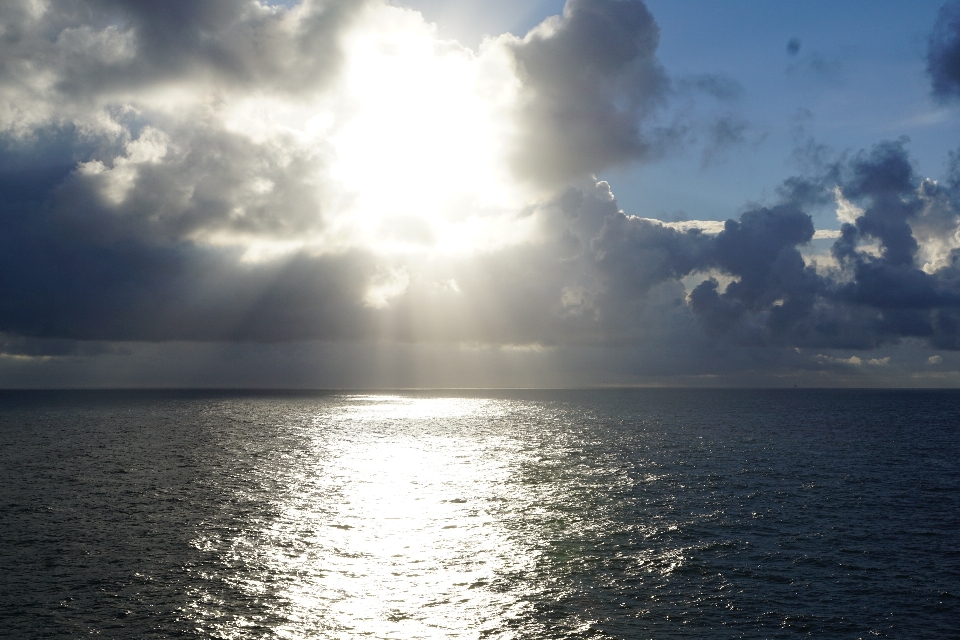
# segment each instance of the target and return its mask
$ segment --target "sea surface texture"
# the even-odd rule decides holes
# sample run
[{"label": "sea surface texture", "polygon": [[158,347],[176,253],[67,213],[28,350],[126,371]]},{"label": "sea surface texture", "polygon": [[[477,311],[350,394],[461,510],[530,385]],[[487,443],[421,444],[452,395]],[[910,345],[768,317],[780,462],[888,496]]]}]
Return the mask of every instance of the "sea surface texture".
[{"label": "sea surface texture", "polygon": [[0,392],[0,636],[15,638],[143,637],[272,638],[960,638],[960,392],[874,391],[601,390],[579,391],[360,393],[102,392]]}]

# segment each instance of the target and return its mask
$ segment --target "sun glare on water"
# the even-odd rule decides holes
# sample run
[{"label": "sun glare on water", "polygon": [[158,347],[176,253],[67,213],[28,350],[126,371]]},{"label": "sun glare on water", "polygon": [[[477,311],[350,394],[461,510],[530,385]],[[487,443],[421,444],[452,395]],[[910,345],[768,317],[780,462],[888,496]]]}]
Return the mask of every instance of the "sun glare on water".
[{"label": "sun glare on water", "polygon": [[[503,411],[496,400],[375,396],[354,396],[336,413],[323,415],[300,432],[312,450],[286,470],[285,490],[276,505],[277,518],[260,531],[250,531],[233,543],[231,553],[252,569],[239,587],[253,597],[282,585],[282,592],[276,593],[277,617],[288,621],[275,630],[280,637],[465,637],[474,637],[503,628],[504,619],[517,615],[526,606],[515,593],[499,590],[495,584],[505,576],[531,571],[536,556],[506,527],[498,512],[517,460],[509,439],[451,429],[459,420],[475,427],[478,419],[495,418]],[[224,637],[241,637],[240,629],[222,628]]]}]

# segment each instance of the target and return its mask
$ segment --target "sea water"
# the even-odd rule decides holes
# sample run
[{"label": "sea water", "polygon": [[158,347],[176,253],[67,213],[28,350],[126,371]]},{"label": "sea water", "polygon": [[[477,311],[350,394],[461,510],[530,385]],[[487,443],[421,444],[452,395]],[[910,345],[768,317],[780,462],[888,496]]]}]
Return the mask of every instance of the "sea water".
[{"label": "sea water", "polygon": [[960,638],[960,393],[951,391],[651,390],[431,392],[0,392],[0,635],[5,637],[402,638]]}]

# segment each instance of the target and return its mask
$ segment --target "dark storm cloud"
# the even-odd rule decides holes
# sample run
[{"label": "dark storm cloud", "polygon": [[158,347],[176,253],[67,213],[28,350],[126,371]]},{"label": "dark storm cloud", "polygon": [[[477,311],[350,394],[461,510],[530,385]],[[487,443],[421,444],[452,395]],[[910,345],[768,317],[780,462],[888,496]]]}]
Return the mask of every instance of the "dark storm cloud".
[{"label": "dark storm cloud", "polygon": [[111,342],[95,341],[86,340],[82,341],[59,339],[38,339],[0,333],[0,357],[29,358],[69,357],[77,356],[84,357],[107,355],[124,355],[129,353],[129,349]]},{"label": "dark storm cloud", "polygon": [[6,232],[0,237],[0,331],[27,336],[103,340],[235,339],[288,340],[320,335],[349,336],[368,329],[372,318],[362,316],[361,298],[365,281],[375,270],[368,256],[357,254],[317,257],[301,254],[263,264],[245,264],[237,250],[202,247],[187,241],[156,242],[128,234],[121,223],[113,225],[102,219],[95,228],[67,219],[50,202],[19,202],[0,205],[0,216]]},{"label": "dark storm cloud", "polygon": [[913,170],[902,143],[881,143],[867,156],[861,155],[851,163],[852,177],[845,185],[844,192],[847,197],[867,199],[868,206],[863,215],[856,220],[858,233],[874,238],[881,243],[884,263],[893,266],[911,265],[918,249],[909,221],[918,213],[922,205],[919,199],[914,196],[917,185]]},{"label": "dark storm cloud", "polygon": [[[362,339],[376,336],[407,341],[475,341],[488,344],[635,344],[650,361],[672,362],[671,369],[692,371],[713,361],[717,344],[749,349],[798,347],[868,349],[914,337],[941,349],[960,347],[960,261],[957,250],[943,249],[936,269],[920,269],[924,246],[959,227],[954,205],[959,193],[916,178],[902,142],[882,144],[805,181],[826,190],[837,184],[862,210],[854,224],[847,224],[832,250],[836,265],[819,269],[800,255],[814,233],[811,217],[802,210],[804,189],[794,189],[785,204],[748,211],[715,235],[677,229],[623,214],[605,182],[590,188],[571,188],[533,212],[542,228],[543,240],[438,264],[397,263],[411,282],[389,308],[377,309],[364,303],[364,291],[386,265],[363,250],[318,257],[302,252],[261,263],[243,262],[239,250],[198,245],[170,233],[142,234],[127,214],[64,206],[64,194],[85,187],[79,176],[63,180],[66,161],[53,159],[48,167],[3,162],[2,183],[23,186],[0,206],[5,233],[0,240],[0,329],[5,335],[72,340],[243,340]],[[687,293],[680,281],[698,274],[702,281]]]},{"label": "dark storm cloud", "polygon": [[[714,242],[713,262],[721,272],[738,277],[738,281],[731,282],[721,296],[716,280],[707,280],[691,292],[691,307],[710,333],[724,333],[746,318],[752,318],[760,313],[766,314],[765,329],[774,336],[790,331],[799,318],[809,313],[820,283],[813,269],[807,267],[797,247],[810,241],[814,231],[812,221],[808,215],[788,204],[770,209],[765,208],[744,213],[739,222],[729,221]],[[752,321],[747,323],[747,329],[754,330]]]},{"label": "dark storm cloud", "polygon": [[[717,259],[722,271],[741,278],[720,295],[714,283],[703,283],[691,294],[692,310],[705,320],[707,330],[740,331],[743,336],[752,325],[755,338],[780,344],[845,348],[870,348],[909,337],[924,339],[940,347],[953,344],[955,310],[960,306],[956,249],[947,249],[939,268],[921,269],[919,235],[927,242],[948,228],[955,234],[958,220],[949,200],[956,197],[930,182],[919,183],[901,141],[878,144],[870,153],[862,153],[845,164],[831,167],[820,180],[794,181],[789,191],[795,202],[803,200],[798,194],[815,191],[811,186],[838,178],[843,194],[863,207],[854,224],[845,224],[831,251],[839,266],[819,273],[803,263],[795,247],[803,244],[806,231],[792,235],[777,230],[760,243],[731,254],[755,256],[760,261],[749,268]],[[718,248],[724,243],[730,227],[717,237]],[[777,238],[781,238],[780,253],[771,261]],[[809,218],[795,210],[788,214],[799,222],[797,215]],[[741,219],[741,224],[756,213],[747,213]],[[774,216],[784,220],[785,209]],[[866,249],[875,242],[876,252]],[[716,314],[717,322],[710,321],[710,314]],[[771,247],[765,253],[760,246]]]},{"label": "dark storm cloud", "polygon": [[512,47],[524,85],[521,130],[513,165],[520,175],[550,185],[581,177],[618,163],[657,157],[663,140],[655,133],[644,133],[640,122],[664,101],[668,85],[667,78],[655,56],[659,40],[659,28],[643,3],[636,0],[569,0],[559,21],[546,23]]},{"label": "dark storm cloud", "polygon": [[931,78],[934,96],[944,100],[960,96],[960,3],[950,2],[941,8],[928,42],[927,61],[927,70]]},{"label": "dark storm cloud", "polygon": [[655,285],[669,279],[678,280],[710,261],[706,254],[714,242],[699,231],[682,233],[652,221],[636,218],[630,218],[619,212],[606,218],[604,226],[592,243],[593,257],[602,272],[616,288],[616,296],[634,300],[644,294]]},{"label": "dark storm cloud", "polygon": [[[264,264],[245,261],[238,250],[211,246],[204,241],[226,232],[260,240],[289,239],[323,226],[323,212],[319,202],[323,148],[306,149],[274,135],[260,140],[229,129],[217,115],[219,91],[306,93],[322,87],[339,71],[340,35],[364,2],[306,2],[290,10],[241,1],[139,2],[92,0],[40,4],[13,0],[0,5],[0,196],[0,332],[32,339],[97,340],[244,339],[287,340],[319,335],[348,336],[368,332],[372,318],[362,303],[363,289],[376,269],[369,256],[358,251],[318,257],[302,251]],[[153,109],[139,95],[201,95],[193,111]],[[56,355],[67,349],[48,340],[44,343]]]},{"label": "dark storm cloud", "polygon": [[[592,264],[597,269],[602,287],[592,299],[608,339],[638,340],[643,331],[637,323],[642,314],[650,322],[650,291],[702,273],[683,305],[664,303],[659,310],[680,327],[679,316],[694,318],[704,338],[746,348],[801,347],[828,349],[871,349],[910,338],[938,348],[957,349],[960,312],[960,249],[942,244],[957,234],[960,224],[955,207],[960,191],[917,179],[902,141],[882,143],[867,153],[824,167],[822,175],[791,179],[781,191],[785,204],[746,211],[737,221],[729,220],[720,234],[710,235],[694,230],[684,232],[650,221],[609,211],[602,228],[590,244]],[[824,204],[835,186],[860,208],[854,224],[845,224],[831,251],[835,262],[818,265],[802,255],[814,235],[813,221],[802,207]],[[689,341],[700,340],[690,331]]]},{"label": "dark storm cloud", "polygon": [[[814,269],[806,265],[798,249],[810,241],[814,230],[810,217],[791,204],[745,212],[738,221],[729,220],[720,234],[710,235],[694,230],[683,232],[638,218],[611,216],[593,245],[596,264],[605,276],[606,312],[621,310],[631,302],[635,305],[653,287],[698,273],[720,273],[734,278],[722,293],[716,279],[707,278],[689,293],[689,306],[682,295],[673,306],[695,319],[706,336],[728,340],[736,344],[755,345],[791,341],[789,335],[803,319],[809,316],[825,285]],[[687,334],[689,339],[694,340],[695,331]],[[627,324],[631,318],[625,317],[620,320]]]}]

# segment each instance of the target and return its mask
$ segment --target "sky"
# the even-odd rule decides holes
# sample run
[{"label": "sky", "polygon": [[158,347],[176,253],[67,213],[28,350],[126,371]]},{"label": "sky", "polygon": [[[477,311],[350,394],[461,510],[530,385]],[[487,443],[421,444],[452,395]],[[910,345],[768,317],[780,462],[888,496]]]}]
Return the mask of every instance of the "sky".
[{"label": "sky", "polygon": [[8,0],[0,12],[0,387],[572,387],[610,385],[956,387],[960,382],[960,9],[957,3],[574,0],[260,1]]}]

